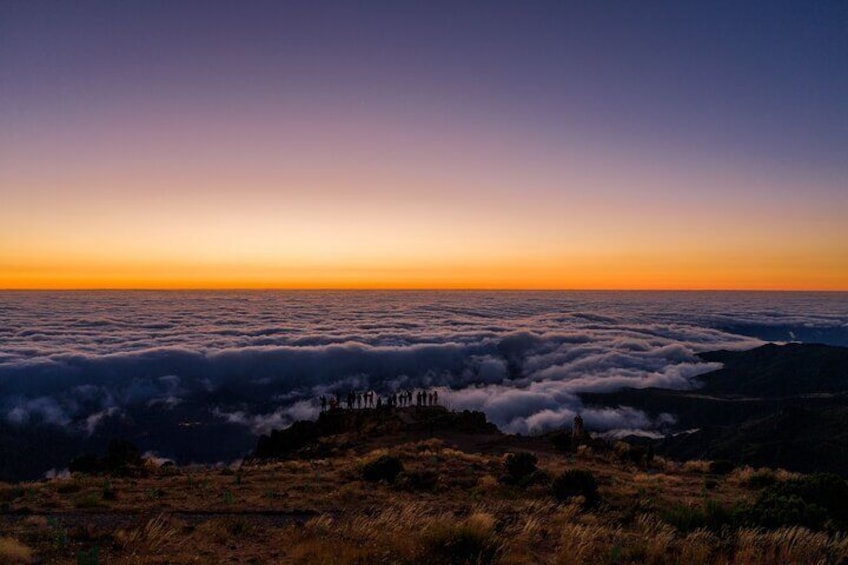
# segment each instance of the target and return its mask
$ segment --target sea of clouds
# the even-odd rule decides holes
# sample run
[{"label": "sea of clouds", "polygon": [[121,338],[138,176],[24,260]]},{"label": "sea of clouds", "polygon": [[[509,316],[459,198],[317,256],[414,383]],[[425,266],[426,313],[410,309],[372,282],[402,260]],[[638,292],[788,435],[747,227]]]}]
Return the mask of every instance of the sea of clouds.
[{"label": "sea of clouds", "polygon": [[530,433],[563,426],[580,412],[590,430],[614,432],[666,430],[675,420],[671,414],[652,419],[632,407],[596,408],[582,404],[579,392],[615,391],[624,387],[660,387],[682,389],[697,387],[697,377],[720,365],[702,362],[695,354],[706,350],[752,348],[768,340],[820,341],[848,345],[848,293],[393,292],[7,292],[0,294],[0,420],[12,426],[53,425],[91,436],[103,422],[146,409],[165,414],[186,405],[207,407],[208,417],[262,433],[316,415],[319,395],[369,389],[382,394],[409,388],[439,388],[441,402],[452,408],[481,410],[505,432]]}]

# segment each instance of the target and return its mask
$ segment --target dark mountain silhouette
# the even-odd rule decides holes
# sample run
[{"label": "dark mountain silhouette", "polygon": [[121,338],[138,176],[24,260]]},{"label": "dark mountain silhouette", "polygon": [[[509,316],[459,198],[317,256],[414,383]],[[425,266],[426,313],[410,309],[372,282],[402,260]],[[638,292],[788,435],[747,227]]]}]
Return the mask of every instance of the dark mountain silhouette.
[{"label": "dark mountain silhouette", "polygon": [[700,354],[704,360],[722,362],[724,367],[699,377],[704,386],[696,390],[680,391],[657,389],[626,389],[612,393],[589,393],[580,395],[588,405],[636,407],[655,417],[662,413],[674,414],[678,422],[668,432],[690,432],[670,434],[656,445],[657,452],[681,459],[724,459],[752,465],[780,467],[800,471],[829,471],[848,476],[848,348],[816,344],[767,345],[747,351],[719,351]]},{"label": "dark mountain silhouette", "polygon": [[763,397],[777,397],[812,394],[848,392],[848,348],[816,344],[803,344],[793,343],[784,345],[769,344],[747,351],[720,351],[704,353],[699,356],[706,361],[721,362],[725,367],[700,377],[704,385],[701,393]]},{"label": "dark mountain silhouette", "polygon": [[728,333],[750,336],[758,338],[764,341],[775,342],[788,342],[817,343],[838,346],[848,346],[848,327],[840,325],[822,326],[813,325],[807,326],[796,324],[768,324],[745,322],[734,323],[721,325],[717,328]]}]

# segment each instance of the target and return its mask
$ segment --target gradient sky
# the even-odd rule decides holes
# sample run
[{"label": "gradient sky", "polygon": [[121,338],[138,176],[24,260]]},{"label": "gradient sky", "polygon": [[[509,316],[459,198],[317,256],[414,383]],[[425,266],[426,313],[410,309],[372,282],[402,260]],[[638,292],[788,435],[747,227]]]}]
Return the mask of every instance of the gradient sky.
[{"label": "gradient sky", "polygon": [[62,1],[0,0],[0,288],[289,287],[848,289],[848,2],[795,1],[371,2]]}]

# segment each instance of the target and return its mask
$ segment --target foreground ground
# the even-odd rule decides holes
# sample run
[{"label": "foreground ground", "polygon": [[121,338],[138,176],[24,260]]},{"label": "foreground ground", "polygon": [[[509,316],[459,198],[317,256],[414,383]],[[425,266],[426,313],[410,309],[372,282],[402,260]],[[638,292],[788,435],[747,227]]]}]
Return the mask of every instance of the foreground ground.
[{"label": "foreground ground", "polygon": [[[252,463],[233,468],[163,467],[148,470],[145,476],[127,477],[83,475],[0,487],[0,562],[87,563],[727,563],[838,563],[848,559],[848,539],[834,530],[815,532],[801,527],[757,528],[727,525],[730,509],[750,504],[759,496],[759,483],[773,484],[793,479],[789,473],[740,469],[719,476],[704,462],[673,463],[656,457],[650,464],[627,462],[619,452],[583,448],[570,453],[536,449],[538,471],[520,481],[510,480],[501,452],[514,449],[515,438],[482,438],[480,442],[382,437],[377,444],[344,442],[326,458]],[[558,500],[552,493],[550,479],[569,469],[589,470],[597,481],[600,501],[589,505],[583,496]],[[363,467],[387,454],[399,459],[404,469],[393,482],[364,480]]]}]

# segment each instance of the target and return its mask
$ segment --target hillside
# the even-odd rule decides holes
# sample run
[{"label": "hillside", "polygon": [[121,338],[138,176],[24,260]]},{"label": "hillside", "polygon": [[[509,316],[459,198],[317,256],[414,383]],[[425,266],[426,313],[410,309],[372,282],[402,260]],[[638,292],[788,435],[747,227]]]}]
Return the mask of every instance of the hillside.
[{"label": "hillside", "polygon": [[721,351],[701,353],[700,357],[706,361],[723,363],[723,368],[704,375],[699,379],[705,384],[700,391],[706,394],[772,398],[781,398],[814,394],[843,393],[848,391],[848,348],[817,344],[790,343],[784,345],[768,344],[746,351]]},{"label": "hillside", "polygon": [[115,444],[103,458],[88,461],[90,471],[48,481],[0,485],[0,561],[55,563],[630,563],[837,563],[848,559],[848,547],[840,533],[848,523],[848,483],[835,477],[802,476],[776,470],[727,467],[702,461],[674,462],[637,448],[563,434],[531,438],[500,434],[478,413],[452,413],[440,408],[386,410],[338,411],[260,440],[255,458],[233,467],[153,465],[124,443]]},{"label": "hillside", "polygon": [[674,414],[677,423],[667,432],[696,431],[668,437],[655,445],[658,452],[676,458],[726,459],[742,464],[777,466],[804,472],[827,471],[848,475],[848,348],[813,344],[767,345],[747,351],[720,351],[700,354],[704,360],[724,363],[722,368],[698,377],[703,386],[695,390],[681,391],[658,389],[626,389],[612,393],[589,393],[581,395],[587,405],[636,407],[655,417],[663,413]]}]

